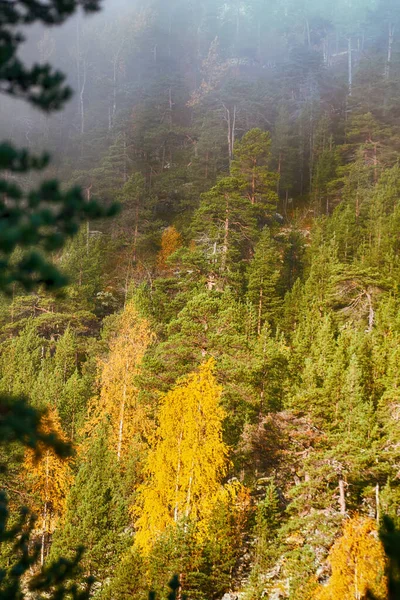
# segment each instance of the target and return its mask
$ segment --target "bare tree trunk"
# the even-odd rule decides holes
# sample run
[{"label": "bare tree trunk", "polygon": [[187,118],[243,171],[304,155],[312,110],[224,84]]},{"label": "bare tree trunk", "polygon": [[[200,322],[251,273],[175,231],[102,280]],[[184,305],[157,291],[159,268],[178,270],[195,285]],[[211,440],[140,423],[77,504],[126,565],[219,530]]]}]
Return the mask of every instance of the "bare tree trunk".
[{"label": "bare tree trunk", "polygon": [[342,515],[346,515],[346,509],[345,488],[345,483],[344,481],[341,477],[339,480],[339,499],[340,511]]},{"label": "bare tree trunk", "polygon": [[348,39],[348,84],[349,96],[352,96],[353,78],[353,68],[352,47],[352,40],[351,35]]},{"label": "bare tree trunk", "polygon": [[179,517],[178,503],[179,481],[181,466],[181,446],[183,434],[182,430],[179,437],[178,452],[178,461],[176,474],[175,493],[174,519],[175,523],[178,521]]},{"label": "bare tree trunk", "polygon": [[228,152],[229,160],[231,163],[232,158],[231,145],[231,122],[230,113],[229,109],[224,106],[225,112],[225,119],[227,123],[227,127],[228,129],[227,134],[228,148]]},{"label": "bare tree trunk", "polygon": [[137,203],[135,211],[135,225],[134,229],[133,250],[133,261],[136,262],[137,258],[137,246],[138,232],[139,212],[139,203]]},{"label": "bare tree trunk", "polygon": [[229,215],[229,198],[227,194],[225,198],[226,200],[225,220],[224,225],[224,237],[222,251],[221,268],[221,272],[224,273],[226,269],[227,263],[227,259],[229,239],[229,230],[230,226]]},{"label": "bare tree trunk", "polygon": [[233,115],[233,119],[231,135],[231,155],[233,159],[234,153],[235,136],[236,132],[236,124],[237,108],[235,104],[234,106]]},{"label": "bare tree trunk", "polygon": [[[88,219],[87,223],[86,242],[86,250],[87,256],[89,255],[90,241],[90,222]],[[91,199],[91,192],[93,184],[92,184],[86,188],[87,200],[89,203]]]},{"label": "bare tree trunk", "polygon": [[46,535],[47,513],[47,502],[44,503],[43,514],[42,532],[41,541],[41,548],[40,559],[40,563],[43,568],[44,564],[45,544]]},{"label": "bare tree trunk", "polygon": [[311,49],[311,41],[310,26],[308,18],[305,19],[305,24],[306,28],[307,38],[308,48]]},{"label": "bare tree trunk", "polygon": [[45,500],[43,510],[42,537],[41,535],[41,555],[40,557],[41,565],[43,568],[44,562],[45,547],[46,529],[47,523],[48,503],[49,481],[49,452],[47,449],[46,454],[46,469],[45,492]]},{"label": "bare tree trunk", "polygon": [[86,59],[84,59],[83,62],[83,78],[81,87],[80,92],[80,118],[81,122],[80,131],[82,136],[84,135],[85,129],[85,123],[84,100],[84,95],[86,83],[87,73],[86,63]]},{"label": "bare tree trunk", "polygon": [[125,379],[123,387],[122,401],[120,407],[120,412],[119,425],[118,436],[117,455],[117,459],[119,463],[120,461],[122,449],[123,435],[124,419],[125,415],[126,399],[126,393],[127,387],[126,380],[128,376],[128,363],[126,363],[125,368]]},{"label": "bare tree trunk", "polygon": [[377,483],[375,488],[376,506],[376,520],[379,525],[380,517],[380,490],[379,483]]},{"label": "bare tree trunk", "polygon": [[127,150],[126,135],[126,131],[124,131],[123,136],[123,146],[124,154],[123,173],[123,182],[126,183],[128,178],[128,169]]},{"label": "bare tree trunk", "polygon": [[227,124],[227,133],[228,149],[229,163],[233,160],[236,129],[237,108],[235,104],[233,108],[233,114],[223,103],[224,111],[224,118]]},{"label": "bare tree trunk", "polygon": [[191,493],[193,480],[193,471],[194,465],[192,465],[192,471],[190,476],[188,489],[187,493],[186,504],[186,509],[185,514],[186,518],[188,518],[190,514],[190,513]]},{"label": "bare tree trunk", "polygon": [[391,68],[393,51],[394,36],[395,32],[395,28],[394,24],[390,22],[389,25],[388,37],[388,41],[387,62],[385,68],[385,78],[387,81],[390,77]]},{"label": "bare tree trunk", "polygon": [[256,189],[255,182],[255,172],[256,166],[255,164],[253,169],[252,176],[252,181],[251,185],[252,189],[251,202],[254,206],[255,203],[255,187]]},{"label": "bare tree trunk", "polygon": [[173,108],[172,93],[172,89],[170,86],[168,91],[169,103],[169,126],[170,130],[172,130],[173,120]]},{"label": "bare tree trunk", "polygon": [[365,292],[368,302],[369,309],[368,322],[368,333],[372,332],[374,325],[375,316],[371,295],[367,292]]},{"label": "bare tree trunk", "polygon": [[117,108],[117,89],[118,79],[117,75],[119,62],[122,49],[124,44],[124,40],[122,40],[120,45],[118,49],[113,58],[113,95],[112,118],[112,126],[114,125]]},{"label": "bare tree trunk", "polygon": [[259,336],[261,333],[261,323],[262,319],[263,299],[263,290],[262,286],[260,286],[259,295],[259,301],[258,320],[258,324],[257,328],[258,334]]},{"label": "bare tree trunk", "polygon": [[[76,26],[76,58],[77,80],[77,89],[81,91],[81,59],[80,52],[81,54],[80,45],[80,17],[78,12],[78,16]],[[81,114],[80,103],[80,99],[79,102],[79,107],[78,105],[79,110],[79,114]]]}]

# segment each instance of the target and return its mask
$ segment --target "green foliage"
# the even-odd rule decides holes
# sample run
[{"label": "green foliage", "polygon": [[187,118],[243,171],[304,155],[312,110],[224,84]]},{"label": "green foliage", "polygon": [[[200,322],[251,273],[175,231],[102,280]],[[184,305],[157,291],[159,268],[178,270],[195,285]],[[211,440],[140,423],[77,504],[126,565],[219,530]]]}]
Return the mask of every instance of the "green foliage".
[{"label": "green foliage", "polygon": [[[2,129],[14,141],[0,147],[2,244],[0,322],[0,392],[5,399],[0,412],[0,431],[4,436],[2,484],[8,492],[13,521],[21,500],[33,507],[35,500],[21,470],[22,445],[56,442],[39,431],[38,410],[57,409],[63,430],[79,449],[65,517],[45,543],[53,557],[64,556],[75,566],[75,546],[89,546],[81,563],[84,573],[97,575],[96,597],[145,599],[150,588],[162,598],[220,599],[229,591],[256,600],[266,597],[305,600],[315,599],[331,575],[327,560],[342,525],[353,513],[377,521],[390,514],[381,534],[389,554],[388,573],[396,586],[399,449],[400,246],[399,241],[399,11],[395,2],[275,0],[267,8],[262,0],[217,0],[123,3],[89,24],[79,19],[64,30],[37,30],[27,53],[40,53],[40,67],[18,65],[19,30],[32,23],[59,24],[80,6],[90,12],[97,2],[17,1],[0,7],[0,90],[50,112],[60,107],[69,94],[62,77],[45,64],[49,58],[62,63],[77,83],[77,100],[62,117],[47,120],[4,108],[0,115]],[[162,532],[161,517],[170,501],[156,490],[151,506],[154,540],[147,557],[136,551],[138,493],[152,482],[144,467],[160,441],[161,401],[186,375],[212,359],[225,413],[221,435],[229,448],[228,485],[248,484],[241,510],[216,496],[199,532],[185,519]],[[120,329],[118,311],[132,302],[154,332],[140,365],[133,367],[117,352],[109,356],[110,342],[116,333],[129,355],[139,341]],[[176,497],[182,466],[178,433],[188,425],[187,400],[177,415],[174,401],[157,468],[151,469],[163,478],[172,459],[179,474],[168,482]],[[197,463],[194,445],[204,437],[206,424],[196,401],[191,412],[197,441],[191,444],[185,471],[190,474]],[[21,550],[11,544],[21,522],[2,546],[1,561],[5,571],[16,563]],[[104,414],[104,377],[108,366],[113,386],[106,386],[108,407],[113,407],[113,432]],[[115,199],[123,204],[123,214],[112,222],[92,219],[112,213]],[[108,450],[117,436],[124,439],[123,462]],[[30,550],[43,534],[40,521],[28,534]],[[53,147],[56,160],[51,166],[37,148]],[[35,595],[74,595],[74,590],[55,591],[53,585]],[[71,580],[80,594],[82,573],[75,571]],[[9,395],[30,397],[30,402],[12,404]],[[125,431],[127,405],[135,426]],[[53,181],[84,185],[84,193]],[[67,276],[70,283],[61,293],[54,290]],[[180,574],[171,589],[165,585],[175,572]],[[39,183],[46,166],[50,183]],[[181,507],[192,500],[183,489]],[[24,141],[30,151],[16,150]]]},{"label": "green foliage", "polygon": [[265,227],[256,246],[254,256],[248,268],[248,296],[257,311],[258,333],[260,333],[264,324],[274,325],[278,324],[281,299],[279,296],[279,284],[281,276],[280,268],[281,268],[279,251],[275,242],[271,237],[270,230]]},{"label": "green foliage", "polygon": [[[34,519],[28,515],[27,511],[23,509],[19,518],[15,525],[8,527],[9,516],[8,511],[8,503],[5,495],[2,491],[1,498],[1,515],[0,544],[12,544],[12,557],[6,568],[2,568],[0,575],[0,594],[2,598],[19,600],[25,597],[25,591],[21,581],[36,563],[40,552],[40,545],[35,544],[32,546],[31,537],[34,524]],[[83,552],[80,548],[71,560],[61,559],[50,564],[37,575],[29,578],[28,591],[39,598],[67,598],[73,600],[86,600],[90,597],[91,589],[93,582],[92,578],[85,578],[83,586],[77,587],[76,578],[81,575],[79,566]]]},{"label": "green foliage", "polygon": [[107,448],[107,427],[102,427],[91,440],[82,460],[73,485],[69,493],[64,525],[56,532],[51,552],[51,558],[57,560],[62,556],[71,557],[76,547],[83,546],[87,549],[82,559],[82,569],[100,581],[104,581],[110,574],[116,563],[119,553],[124,549],[127,540],[124,531],[127,525],[126,507],[121,485],[121,477],[114,454]]}]

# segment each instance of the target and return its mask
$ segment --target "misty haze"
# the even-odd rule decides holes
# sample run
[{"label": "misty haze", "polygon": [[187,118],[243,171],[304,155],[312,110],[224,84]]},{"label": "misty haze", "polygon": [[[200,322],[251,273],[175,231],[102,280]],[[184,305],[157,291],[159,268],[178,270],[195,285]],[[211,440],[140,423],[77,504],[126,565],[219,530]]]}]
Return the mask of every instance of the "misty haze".
[{"label": "misty haze", "polygon": [[0,0],[0,600],[400,600],[400,0]]}]

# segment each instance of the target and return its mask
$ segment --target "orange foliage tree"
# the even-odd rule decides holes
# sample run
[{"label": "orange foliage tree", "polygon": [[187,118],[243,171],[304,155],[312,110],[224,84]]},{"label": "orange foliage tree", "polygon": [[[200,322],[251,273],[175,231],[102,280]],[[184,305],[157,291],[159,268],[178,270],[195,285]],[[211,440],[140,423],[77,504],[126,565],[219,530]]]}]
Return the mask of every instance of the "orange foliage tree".
[{"label": "orange foliage tree", "polygon": [[163,232],[161,240],[161,248],[157,258],[157,265],[158,269],[162,271],[168,269],[167,260],[175,251],[182,247],[182,240],[181,236],[174,226],[170,226]]},{"label": "orange foliage tree", "polygon": [[207,518],[211,513],[221,488],[221,479],[225,475],[228,464],[227,456],[228,450],[222,439],[222,423],[225,413],[220,404],[221,388],[216,381],[213,373],[215,361],[211,360],[200,367],[198,371],[188,376],[166,394],[162,400],[159,416],[159,424],[146,464],[147,480],[140,489],[139,505],[135,509],[139,517],[136,523],[137,532],[136,543],[146,552],[151,549],[151,545],[163,531],[183,520],[191,519],[204,531],[207,526]]},{"label": "orange foliage tree", "polygon": [[[30,485],[30,490],[34,496],[34,510],[41,515],[41,565],[44,563],[46,539],[54,531],[57,522],[64,512],[66,495],[72,480],[70,468],[70,458],[63,458],[57,455],[51,447],[40,444],[37,450],[27,449],[25,454],[24,465]],[[62,430],[59,417],[56,409],[52,408],[42,416],[40,427],[43,434],[55,433],[61,441],[66,441],[66,436]]]},{"label": "orange foliage tree", "polygon": [[145,409],[138,401],[139,391],[135,383],[135,377],[139,374],[143,357],[152,339],[152,335],[147,320],[141,318],[132,302],[126,305],[117,322],[116,333],[109,345],[109,354],[106,360],[101,364],[100,391],[99,397],[91,403],[89,419],[85,429],[90,436],[100,423],[107,419],[111,425],[110,444],[115,451],[119,463],[126,454],[131,443],[142,434],[147,422],[145,414]]},{"label": "orange foliage tree", "polygon": [[334,543],[329,555],[329,560],[332,570],[332,574],[326,586],[320,586],[315,596],[316,600],[365,600],[369,591],[376,600],[385,600],[387,596],[387,580],[385,576],[386,559],[383,547],[378,537],[375,521],[373,519],[356,516],[344,523],[342,536]]}]

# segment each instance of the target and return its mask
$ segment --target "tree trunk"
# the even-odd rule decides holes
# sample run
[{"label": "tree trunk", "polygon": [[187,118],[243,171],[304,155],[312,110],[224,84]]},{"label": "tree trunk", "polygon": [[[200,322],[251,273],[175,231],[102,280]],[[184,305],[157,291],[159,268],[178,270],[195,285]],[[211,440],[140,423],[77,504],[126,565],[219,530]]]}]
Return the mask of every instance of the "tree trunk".
[{"label": "tree trunk", "polygon": [[255,203],[255,187],[256,189],[255,180],[255,174],[256,164],[254,164],[252,175],[252,181],[251,185],[252,189],[251,202],[253,206]]},{"label": "tree trunk", "polygon": [[128,363],[126,363],[125,368],[125,373],[123,389],[122,400],[120,407],[120,413],[118,434],[117,457],[118,462],[120,462],[122,449],[123,435],[124,419],[125,415],[126,399],[126,391],[127,387],[126,380],[128,376]]},{"label": "tree trunk", "polygon": [[385,67],[385,79],[387,80],[390,78],[392,59],[395,28],[394,24],[390,22],[389,24],[388,37],[387,63]]},{"label": "tree trunk", "polygon": [[226,200],[225,220],[224,225],[224,237],[222,251],[221,268],[221,272],[224,273],[226,269],[227,263],[227,259],[229,240],[229,230],[230,226],[229,215],[229,197],[227,194],[225,198]]},{"label": "tree trunk", "polygon": [[368,303],[369,310],[368,317],[368,333],[372,332],[374,326],[375,316],[372,300],[370,293],[366,291],[365,293]]},{"label": "tree trunk", "polygon": [[133,249],[133,261],[136,262],[137,258],[137,246],[138,232],[139,212],[139,203],[137,203],[135,210],[135,224],[134,228]]},{"label": "tree trunk", "polygon": [[227,134],[228,150],[229,162],[233,161],[234,152],[234,148],[236,132],[236,128],[237,108],[235,104],[233,108],[233,112],[229,109],[223,103],[224,113],[224,119],[227,124]]},{"label": "tree trunk", "polygon": [[179,518],[178,494],[179,492],[179,481],[181,466],[181,445],[183,434],[182,430],[179,437],[178,452],[178,459],[176,475],[175,492],[175,497],[174,518],[174,522],[177,523]]},{"label": "tree trunk", "polygon": [[[86,252],[87,256],[89,256],[90,242],[90,222],[91,221],[87,220],[86,243]],[[92,186],[94,184],[92,184],[86,188],[87,201],[90,202],[91,198],[91,194]]]},{"label": "tree trunk", "polygon": [[170,130],[172,130],[173,120],[173,107],[172,92],[172,88],[170,87],[168,92],[169,104],[169,126]]},{"label": "tree trunk", "polygon": [[111,123],[113,127],[115,123],[115,118],[117,110],[117,90],[118,78],[117,76],[120,57],[124,42],[123,39],[118,49],[113,58],[113,98],[112,115]]},{"label": "tree trunk", "polygon": [[86,83],[87,76],[86,59],[84,59],[83,62],[83,77],[82,84],[80,90],[80,122],[81,122],[80,126],[80,130],[81,136],[83,136],[85,132],[85,122],[84,99],[84,95]]},{"label": "tree trunk", "polygon": [[306,32],[307,36],[307,40],[308,48],[311,49],[311,41],[310,26],[308,18],[305,19]]},{"label": "tree trunk", "polygon": [[41,541],[41,545],[40,562],[42,568],[44,565],[45,543],[46,534],[47,514],[47,502],[44,503],[43,514],[42,532]]},{"label": "tree trunk", "polygon": [[339,480],[339,499],[340,511],[342,515],[346,515],[346,509],[345,488],[345,483],[344,481],[341,477]]},{"label": "tree trunk", "polygon": [[225,107],[226,116],[225,118],[227,122],[227,126],[228,130],[227,132],[228,150],[229,161],[230,163],[232,159],[231,146],[231,125],[230,110]]},{"label": "tree trunk", "polygon": [[236,132],[236,123],[237,109],[236,105],[234,105],[233,114],[233,119],[231,135],[231,155],[233,159],[234,153],[235,136]]},{"label": "tree trunk", "polygon": [[353,69],[352,48],[352,40],[351,35],[348,39],[348,88],[349,96],[352,96],[353,78]]},{"label": "tree trunk", "polygon": [[186,518],[188,518],[190,514],[191,494],[193,479],[193,470],[194,466],[192,463],[192,471],[190,476],[188,489],[187,493],[186,504],[186,509],[185,514]]},{"label": "tree trunk", "polygon": [[257,328],[258,334],[259,336],[261,333],[262,311],[263,307],[263,290],[262,285],[260,285],[259,296],[259,301],[258,320],[258,324]]},{"label": "tree trunk", "polygon": [[47,449],[46,454],[46,469],[45,492],[45,500],[43,510],[42,534],[41,539],[41,552],[40,556],[41,566],[43,567],[44,563],[45,545],[46,532],[48,508],[49,481],[49,452]]}]

